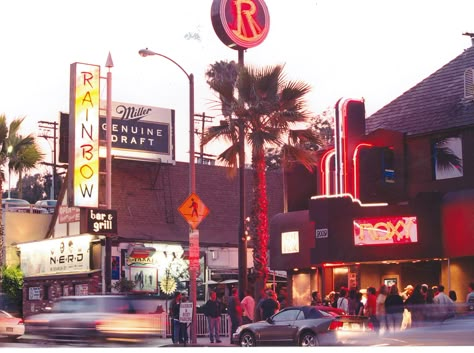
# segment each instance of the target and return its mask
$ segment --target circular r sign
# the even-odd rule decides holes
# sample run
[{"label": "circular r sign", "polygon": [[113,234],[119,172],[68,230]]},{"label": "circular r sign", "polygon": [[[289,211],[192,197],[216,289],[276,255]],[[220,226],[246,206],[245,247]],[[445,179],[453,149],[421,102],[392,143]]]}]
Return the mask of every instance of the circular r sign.
[{"label": "circular r sign", "polygon": [[211,11],[211,18],[214,29],[217,35],[224,44],[236,50],[252,48],[260,44],[267,36],[269,29],[269,13],[264,0],[213,0]]}]

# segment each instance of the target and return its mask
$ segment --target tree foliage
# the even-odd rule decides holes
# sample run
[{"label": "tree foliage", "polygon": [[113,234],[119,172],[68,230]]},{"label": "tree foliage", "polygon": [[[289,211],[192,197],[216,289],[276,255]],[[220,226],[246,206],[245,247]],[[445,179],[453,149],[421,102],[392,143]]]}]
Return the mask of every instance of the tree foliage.
[{"label": "tree foliage", "polygon": [[[235,171],[238,163],[242,137],[251,150],[253,177],[253,199],[251,205],[251,230],[254,235],[254,267],[256,275],[256,292],[260,291],[264,288],[268,274],[268,201],[266,189],[266,173],[267,167],[265,151],[273,147],[278,154],[278,165],[285,167],[291,166],[293,162],[298,162],[310,170],[317,164],[316,151],[321,144],[318,134],[310,126],[310,115],[305,106],[305,96],[310,90],[310,86],[304,82],[287,80],[283,71],[283,66],[279,65],[261,68],[239,67],[235,63],[216,62],[206,74],[210,87],[219,95],[221,110],[224,118],[219,125],[208,127],[202,139],[202,145],[219,138],[229,143],[229,147],[219,155],[218,159]],[[243,136],[239,135],[243,131]]]},{"label": "tree foliage", "polygon": [[23,296],[22,292],[23,290],[23,274],[19,266],[2,266],[2,290],[16,307],[19,312],[22,312],[22,308]]}]

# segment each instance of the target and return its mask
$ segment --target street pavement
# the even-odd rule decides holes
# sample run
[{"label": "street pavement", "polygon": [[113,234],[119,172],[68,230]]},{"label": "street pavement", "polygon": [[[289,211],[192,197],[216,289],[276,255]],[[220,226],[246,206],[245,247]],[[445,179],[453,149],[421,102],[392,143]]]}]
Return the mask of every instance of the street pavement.
[{"label": "street pavement", "polygon": [[[221,337],[221,343],[210,343],[209,337],[202,337],[198,337],[195,344],[191,343],[183,344],[173,344],[171,338],[156,338],[145,341],[146,342],[128,344],[120,342],[111,342],[104,345],[99,343],[92,345],[96,347],[104,346],[109,347],[155,347],[201,347],[238,347],[235,345],[230,344],[230,337]],[[11,348],[20,343],[31,346],[32,345],[39,347],[50,346],[88,346],[88,344],[79,342],[71,343],[63,342],[49,342],[42,337],[31,335],[24,335],[17,339],[16,343],[12,343]]]}]

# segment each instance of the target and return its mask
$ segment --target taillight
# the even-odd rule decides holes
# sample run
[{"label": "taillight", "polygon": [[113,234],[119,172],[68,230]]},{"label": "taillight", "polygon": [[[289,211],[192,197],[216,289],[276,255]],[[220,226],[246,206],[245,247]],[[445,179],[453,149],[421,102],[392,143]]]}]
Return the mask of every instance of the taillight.
[{"label": "taillight", "polygon": [[23,319],[19,319],[18,323],[16,324],[20,325],[24,324],[24,320]]},{"label": "taillight", "polygon": [[343,327],[343,322],[337,320],[333,320],[330,324],[329,329],[330,331],[335,330],[336,330]]}]

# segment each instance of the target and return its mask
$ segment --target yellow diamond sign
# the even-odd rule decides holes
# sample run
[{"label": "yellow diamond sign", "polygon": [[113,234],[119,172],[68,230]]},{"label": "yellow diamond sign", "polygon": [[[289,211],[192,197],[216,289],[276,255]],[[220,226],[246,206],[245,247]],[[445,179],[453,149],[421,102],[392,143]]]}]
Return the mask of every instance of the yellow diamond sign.
[{"label": "yellow diamond sign", "polygon": [[196,229],[203,219],[209,214],[209,210],[207,207],[198,196],[197,194],[191,193],[185,201],[181,205],[178,210],[193,230]]}]

